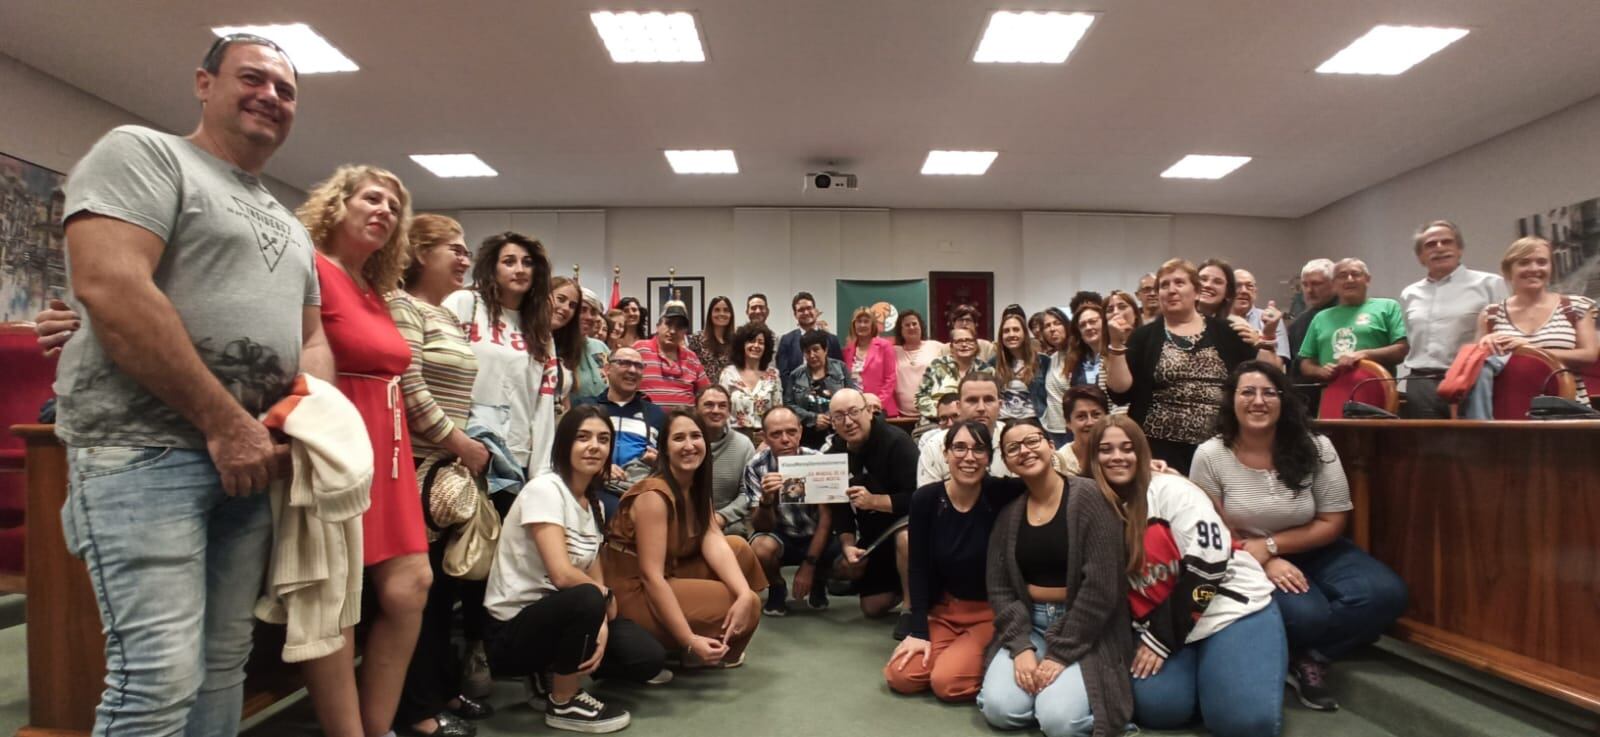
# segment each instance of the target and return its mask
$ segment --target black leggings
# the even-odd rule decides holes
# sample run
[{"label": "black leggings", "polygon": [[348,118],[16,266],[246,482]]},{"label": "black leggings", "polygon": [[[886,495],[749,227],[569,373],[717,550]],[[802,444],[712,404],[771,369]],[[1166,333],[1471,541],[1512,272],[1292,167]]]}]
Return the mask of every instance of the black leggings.
[{"label": "black leggings", "polygon": [[415,649],[409,665],[397,713],[397,723],[409,725],[434,716],[445,710],[446,703],[460,694],[462,669],[456,646],[452,639],[453,608],[464,587],[481,582],[463,580],[448,576],[442,569],[442,557],[447,540],[442,538],[429,546],[429,560],[433,575],[433,583],[429,590]]},{"label": "black leggings", "polygon": [[[584,584],[547,595],[522,609],[513,620],[503,622],[490,618],[486,625],[485,647],[491,670],[497,677],[515,677],[547,672],[563,675],[576,673],[582,663],[593,655],[599,629],[606,616],[605,598],[593,584]],[[665,650],[651,635],[630,620],[620,617],[610,621],[607,648],[594,677],[643,682],[657,675],[664,666]]]}]

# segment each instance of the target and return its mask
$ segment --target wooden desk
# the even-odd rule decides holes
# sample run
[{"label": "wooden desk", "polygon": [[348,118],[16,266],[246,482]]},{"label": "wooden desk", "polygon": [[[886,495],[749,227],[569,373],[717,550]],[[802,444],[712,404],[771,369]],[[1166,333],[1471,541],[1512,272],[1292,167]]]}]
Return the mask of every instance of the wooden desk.
[{"label": "wooden desk", "polygon": [[[99,613],[85,565],[68,553],[61,527],[59,512],[66,499],[68,472],[64,448],[55,437],[51,425],[17,425],[10,429],[26,441],[27,500],[26,591],[29,723],[17,731],[17,737],[75,737],[90,733],[104,683],[104,644]],[[243,715],[250,716],[295,693],[301,686],[298,669],[280,661],[284,628],[257,623],[253,653],[247,667]]]},{"label": "wooden desk", "polygon": [[1600,713],[1600,639],[1593,630],[1600,621],[1600,421],[1522,422],[1330,420],[1316,423],[1338,449],[1349,480],[1354,506],[1352,534],[1357,543],[1398,572],[1410,587],[1410,608],[1396,627],[1401,638],[1450,658]]}]

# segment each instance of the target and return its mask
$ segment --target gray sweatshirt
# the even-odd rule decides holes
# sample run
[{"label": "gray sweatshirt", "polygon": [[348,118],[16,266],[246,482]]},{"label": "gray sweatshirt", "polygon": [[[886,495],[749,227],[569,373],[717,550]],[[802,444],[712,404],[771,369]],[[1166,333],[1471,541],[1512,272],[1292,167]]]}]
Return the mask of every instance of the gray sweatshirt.
[{"label": "gray sweatshirt", "polygon": [[708,446],[713,465],[712,482],[713,507],[727,522],[723,533],[745,536],[749,533],[747,521],[750,506],[741,489],[745,468],[754,456],[754,447],[750,440],[740,432],[731,428],[726,430],[721,438],[710,442]]}]

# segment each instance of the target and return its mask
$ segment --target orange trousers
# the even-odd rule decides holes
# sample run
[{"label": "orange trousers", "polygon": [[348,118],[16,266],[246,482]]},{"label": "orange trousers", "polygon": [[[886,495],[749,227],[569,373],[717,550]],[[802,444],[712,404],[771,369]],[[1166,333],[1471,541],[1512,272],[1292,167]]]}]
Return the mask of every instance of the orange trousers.
[{"label": "orange trousers", "polygon": [[903,694],[916,694],[930,689],[942,701],[963,702],[973,701],[980,688],[984,672],[984,651],[993,638],[993,611],[988,602],[959,600],[948,596],[930,609],[928,616],[930,648],[926,664],[920,655],[898,664],[891,662],[884,667],[884,678],[893,691]]}]

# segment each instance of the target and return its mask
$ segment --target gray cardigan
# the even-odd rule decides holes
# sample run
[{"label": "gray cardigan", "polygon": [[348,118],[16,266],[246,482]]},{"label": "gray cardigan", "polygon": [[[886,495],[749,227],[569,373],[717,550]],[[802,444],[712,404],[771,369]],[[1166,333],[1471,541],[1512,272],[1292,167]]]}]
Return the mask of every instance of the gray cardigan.
[{"label": "gray cardigan", "polygon": [[[1133,715],[1133,701],[1130,672],[1133,647],[1122,524],[1092,479],[1068,477],[1063,499],[1069,528],[1066,615],[1045,634],[1046,652],[1038,655],[1069,665],[1079,662],[1094,718],[1094,736],[1121,735]],[[985,667],[1002,646],[1014,654],[1031,648],[1032,602],[1028,597],[1027,586],[1014,554],[1028,499],[1026,495],[1007,505],[999,514],[991,533],[986,571],[989,600],[994,612],[995,636],[985,652]]]}]

